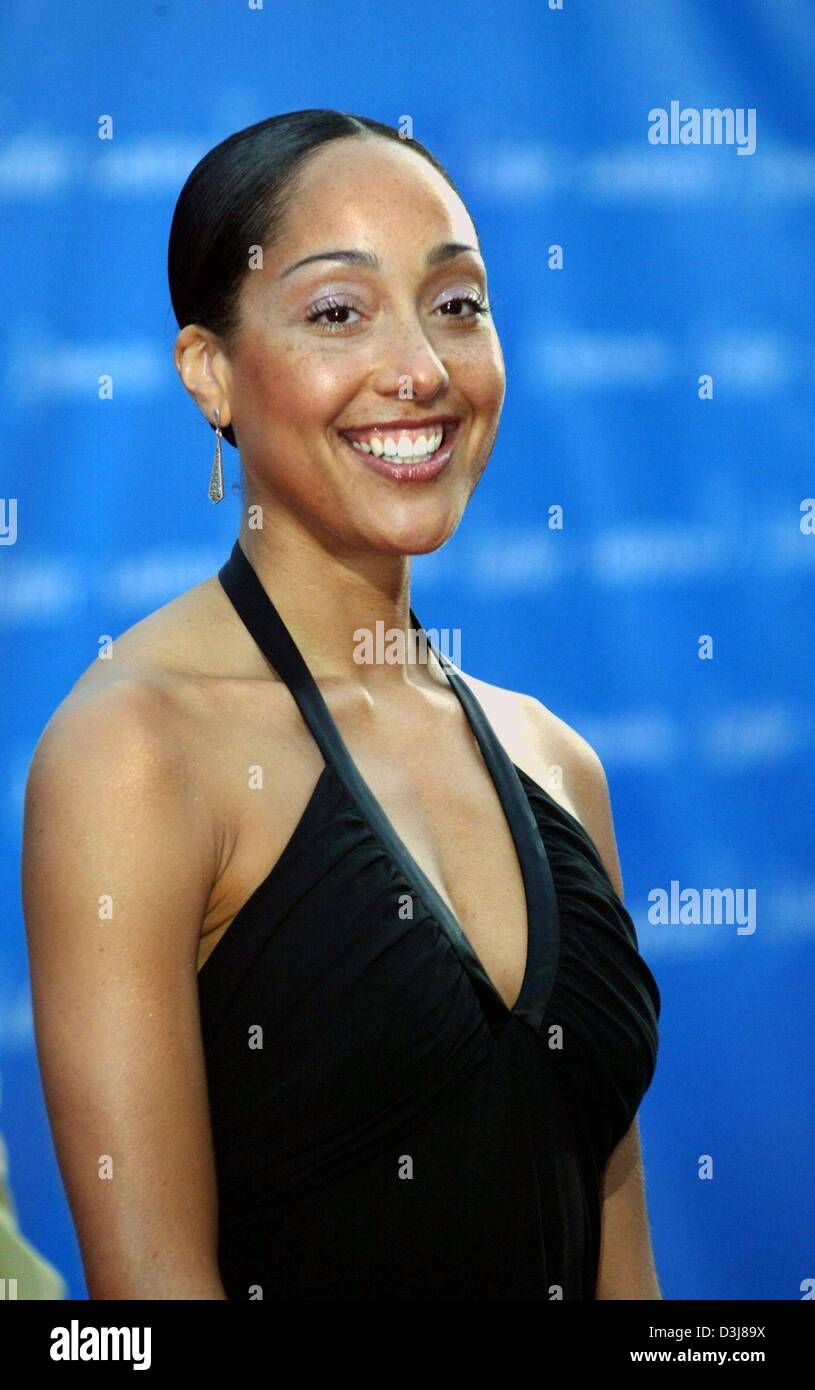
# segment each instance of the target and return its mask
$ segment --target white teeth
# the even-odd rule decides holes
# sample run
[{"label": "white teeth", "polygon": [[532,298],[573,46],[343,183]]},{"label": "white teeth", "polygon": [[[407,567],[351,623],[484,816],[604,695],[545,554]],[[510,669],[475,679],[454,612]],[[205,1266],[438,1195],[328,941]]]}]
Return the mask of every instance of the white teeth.
[{"label": "white teeth", "polygon": [[431,456],[439,449],[444,436],[442,427],[432,427],[428,434],[420,434],[414,441],[407,433],[402,433],[397,440],[390,436],[383,437],[377,434],[372,435],[369,441],[352,441],[352,447],[363,453],[372,453],[376,456],[401,461],[423,461]]}]

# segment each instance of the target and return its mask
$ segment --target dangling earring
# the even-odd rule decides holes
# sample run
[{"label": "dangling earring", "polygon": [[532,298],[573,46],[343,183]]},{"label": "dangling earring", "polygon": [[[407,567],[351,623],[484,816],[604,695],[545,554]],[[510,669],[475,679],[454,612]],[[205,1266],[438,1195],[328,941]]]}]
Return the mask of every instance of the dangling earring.
[{"label": "dangling earring", "polygon": [[222,464],[220,414],[219,410],[215,409],[216,438],[215,451],[210,477],[208,495],[212,503],[218,503],[223,499],[224,493]]}]

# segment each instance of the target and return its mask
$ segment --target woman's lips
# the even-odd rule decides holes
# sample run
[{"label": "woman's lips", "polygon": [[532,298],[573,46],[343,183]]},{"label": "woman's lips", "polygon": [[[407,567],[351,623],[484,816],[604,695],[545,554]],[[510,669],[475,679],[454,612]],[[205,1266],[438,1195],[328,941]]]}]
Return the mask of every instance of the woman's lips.
[{"label": "woman's lips", "polygon": [[450,460],[459,430],[459,421],[451,424],[445,424],[442,441],[438,449],[424,461],[416,462],[408,459],[400,461],[397,457],[378,456],[373,453],[366,453],[354,447],[341,433],[340,437],[353,456],[365,466],[382,476],[401,482],[418,482],[432,479],[442,472]]}]

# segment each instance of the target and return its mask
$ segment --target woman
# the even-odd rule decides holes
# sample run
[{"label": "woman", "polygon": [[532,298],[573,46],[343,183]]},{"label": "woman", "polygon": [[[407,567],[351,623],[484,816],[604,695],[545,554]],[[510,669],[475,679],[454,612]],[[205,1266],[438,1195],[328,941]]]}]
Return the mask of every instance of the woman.
[{"label": "woman", "polygon": [[[492,450],[506,389],[475,226],[449,178],[424,147],[371,120],[316,109],[272,118],[228,138],[194,168],[175,208],[168,259],[179,377],[209,423],[239,448],[245,489],[239,534],[222,570],[119,636],[111,660],[89,667],[50,722],[37,748],[27,785],[24,878],[39,1053],[56,1144],[93,1298],[659,1298],[647,1226],[635,1111],[655,1071],[659,995],[625,911],[604,773],[592,748],[536,700],[463,675],[436,649],[424,660],[371,664],[358,661],[363,635],[420,628],[409,602],[410,556],[439,549],[454,533]],[[563,787],[545,792],[553,765],[563,769]],[[211,496],[223,493],[216,461]]]}]

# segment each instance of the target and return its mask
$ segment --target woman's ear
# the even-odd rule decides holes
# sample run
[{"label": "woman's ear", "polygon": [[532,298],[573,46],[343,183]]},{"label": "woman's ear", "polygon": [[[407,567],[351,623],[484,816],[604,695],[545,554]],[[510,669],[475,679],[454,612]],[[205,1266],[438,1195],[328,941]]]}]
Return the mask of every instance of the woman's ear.
[{"label": "woman's ear", "polygon": [[179,331],[174,346],[174,362],[182,383],[210,423],[214,422],[216,408],[220,411],[222,431],[230,426],[231,419],[229,400],[229,367],[227,359],[215,335],[209,330],[197,324],[189,324]]}]

